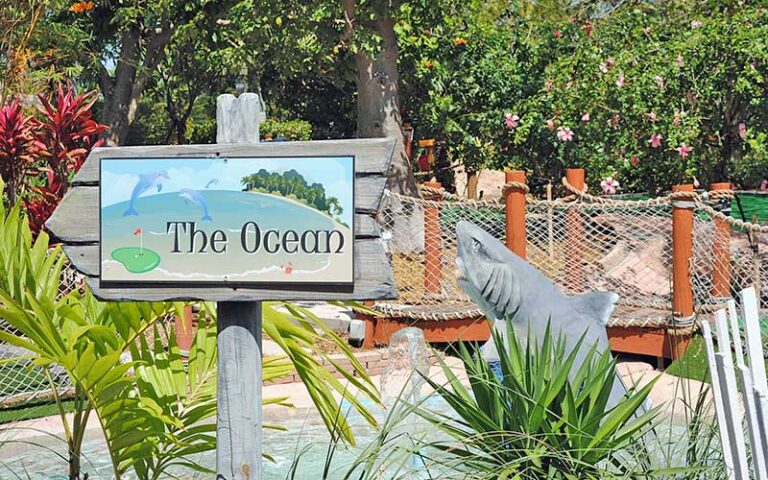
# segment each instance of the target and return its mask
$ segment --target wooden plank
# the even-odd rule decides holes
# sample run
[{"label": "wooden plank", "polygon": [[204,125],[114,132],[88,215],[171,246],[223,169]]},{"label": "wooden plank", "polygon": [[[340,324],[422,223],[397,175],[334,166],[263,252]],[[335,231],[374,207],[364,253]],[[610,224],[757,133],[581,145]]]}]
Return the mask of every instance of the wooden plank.
[{"label": "wooden plank", "polygon": [[[129,288],[101,288],[98,277],[88,277],[88,283],[97,297],[103,300],[125,301],[198,300],[218,301],[305,300],[361,300],[392,299],[397,298],[397,292],[382,241],[375,238],[357,240],[355,244],[355,285],[353,290],[348,292],[325,291],[316,286],[309,286],[302,290],[292,290],[302,288],[297,285],[289,285],[290,289],[269,289],[253,287],[197,287],[191,286],[175,287]],[[93,258],[93,254],[85,254],[77,258]],[[93,246],[84,246],[79,248],[98,248]],[[93,265],[89,264],[87,268],[93,270]]]},{"label": "wooden plank", "polygon": [[[79,186],[68,191],[60,205],[46,223],[48,229],[56,239],[66,243],[94,243],[99,241],[99,223],[100,219],[99,186]],[[378,176],[357,177],[355,183],[355,209],[357,213],[355,217],[355,235],[362,237],[374,237],[379,236],[377,226],[370,216],[377,211],[380,205],[381,197],[386,181],[386,177]]]},{"label": "wooden plank", "polygon": [[746,336],[747,350],[750,367],[752,371],[752,378],[754,387],[764,394],[768,392],[768,386],[766,383],[766,375],[762,344],[762,338],[760,329],[759,310],[758,303],[753,286],[741,291],[742,307],[744,315]]},{"label": "wooden plank", "polygon": [[484,317],[438,321],[427,321],[374,316],[359,315],[366,323],[366,341],[369,349],[377,345],[387,345],[392,335],[402,328],[415,327],[423,330],[426,340],[431,343],[452,343],[458,341],[470,341],[485,342],[491,337],[488,322]]},{"label": "wooden plank", "polygon": [[723,402],[723,394],[721,390],[721,385],[717,367],[715,352],[709,323],[705,321],[701,323],[702,334],[705,342],[705,346],[711,378],[711,382],[719,433],[723,450],[723,459],[726,470],[727,479],[731,480],[735,478],[732,452],[732,448],[728,434],[728,429],[726,413]]},{"label": "wooden plank", "polygon": [[730,356],[730,353],[726,354],[719,352],[715,354],[716,365],[722,396],[721,401],[722,401],[726,419],[728,440],[731,444],[731,452],[733,456],[733,478],[736,480],[749,480],[749,473],[747,465],[743,433],[738,403],[738,394],[736,391],[735,378],[731,364],[730,369],[725,356]]},{"label": "wooden plank", "polygon": [[741,382],[747,420],[748,432],[751,445],[752,459],[756,480],[768,480],[768,472],[766,468],[766,461],[761,433],[761,425],[757,411],[753,388],[751,373],[746,365],[737,314],[736,305],[734,299],[728,299],[727,304],[729,325],[734,347],[737,368]]},{"label": "wooden plank", "polygon": [[726,311],[721,309],[715,312],[715,324],[719,351],[716,355],[716,359],[724,404],[728,422],[729,433],[733,448],[735,475],[737,479],[747,480],[749,476],[746,449],[739,405],[739,395],[737,387],[731,352],[731,344]]},{"label": "wooden plank", "polygon": [[264,157],[287,156],[328,156],[355,155],[355,173],[364,175],[371,174],[385,175],[388,171],[396,140],[385,138],[371,139],[336,140],[298,142],[273,142],[253,144],[225,144],[111,147],[96,148],[91,153],[73,180],[73,185],[97,185],[99,180],[99,159],[104,158],[179,157],[240,157],[257,156]]},{"label": "wooden plank", "polygon": [[762,344],[762,339],[759,316],[759,306],[754,287],[748,287],[740,292],[742,309],[745,325],[747,355],[749,363],[755,401],[755,409],[759,420],[762,445],[764,454],[768,460],[768,388],[766,384],[766,376]]},{"label": "wooden plank", "polygon": [[99,276],[100,272],[99,245],[64,245],[62,249],[72,265],[81,273],[89,277],[94,277]]},{"label": "wooden plank", "polygon": [[612,351],[650,356],[661,358],[676,359],[683,355],[687,349],[691,338],[691,334],[672,334],[665,328],[623,327],[611,326],[606,329]]},{"label": "wooden plank", "polygon": [[217,306],[217,344],[218,348],[217,367],[217,478],[226,480],[247,479],[261,479],[262,449],[262,332],[262,302],[220,302]]},{"label": "wooden plank", "polygon": [[[224,480],[262,479],[262,429],[263,425],[262,398],[262,302],[220,302],[217,306],[217,449],[217,478]],[[256,94],[247,92],[237,98],[228,94],[220,95],[217,99],[217,142],[224,138],[236,142],[259,141],[258,126],[259,99]],[[255,131],[247,132],[248,128],[252,129],[255,123]]]}]

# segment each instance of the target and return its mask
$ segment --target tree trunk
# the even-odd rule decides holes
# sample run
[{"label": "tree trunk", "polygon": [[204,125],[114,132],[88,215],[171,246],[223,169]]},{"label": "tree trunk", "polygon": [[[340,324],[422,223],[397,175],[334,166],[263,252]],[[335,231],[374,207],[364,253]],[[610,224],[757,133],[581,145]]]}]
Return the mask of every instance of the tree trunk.
[{"label": "tree trunk", "polygon": [[478,187],[478,173],[476,170],[467,168],[466,170],[467,182],[467,199],[478,199],[477,185]]},{"label": "tree trunk", "polygon": [[150,35],[142,58],[142,40],[141,29],[138,23],[126,28],[121,37],[120,48],[120,56],[117,64],[114,78],[108,81],[102,77],[100,81],[105,97],[104,121],[109,127],[107,138],[107,144],[112,146],[124,144],[130,128],[135,119],[139,101],[153,72],[164,58],[166,46],[170,40],[172,29],[167,25],[153,29]]},{"label": "tree trunk", "polygon": [[[388,180],[387,188],[395,192],[413,195],[418,194],[411,167],[406,155],[404,137],[401,124],[399,89],[398,54],[397,38],[394,29],[395,20],[391,18],[382,18],[364,25],[374,30],[382,39],[381,49],[374,58],[362,50],[355,55],[357,75],[357,122],[358,136],[362,138],[387,137],[396,139],[396,145]],[[343,4],[350,28],[356,28],[355,0],[344,0]]]},{"label": "tree trunk", "polygon": [[111,81],[111,87],[107,90],[102,86],[105,95],[104,122],[108,126],[107,141],[108,145],[119,145],[126,135],[129,127],[127,116],[128,107],[140,52],[140,31],[138,25],[133,25],[125,30],[121,35],[120,48],[120,56],[117,63],[114,77]]}]

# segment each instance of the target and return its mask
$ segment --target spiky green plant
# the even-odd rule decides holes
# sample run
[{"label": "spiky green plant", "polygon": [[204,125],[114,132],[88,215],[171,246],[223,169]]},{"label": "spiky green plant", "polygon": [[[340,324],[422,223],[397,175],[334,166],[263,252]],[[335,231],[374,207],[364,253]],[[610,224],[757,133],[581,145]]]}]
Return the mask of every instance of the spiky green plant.
[{"label": "spiky green plant", "polygon": [[[470,383],[467,387],[449,366],[441,361],[442,369],[448,380],[444,386],[429,378],[425,379],[452,408],[456,415],[440,414],[421,409],[422,416],[450,436],[453,440],[429,445],[445,453],[441,460],[457,471],[478,478],[559,479],[601,479],[611,476],[646,474],[650,467],[644,460],[643,440],[652,430],[659,410],[645,411],[641,408],[653,386],[654,380],[639,390],[630,389],[624,399],[613,407],[608,403],[615,376],[615,363],[609,351],[599,352],[580,341],[569,354],[563,337],[554,338],[548,327],[543,339],[519,339],[510,325],[506,343],[496,331],[494,337],[497,345],[508,345],[499,349],[501,376],[497,376],[487,361],[473,354],[463,345],[458,348]],[[585,360],[576,365],[579,351],[587,348]]]}]

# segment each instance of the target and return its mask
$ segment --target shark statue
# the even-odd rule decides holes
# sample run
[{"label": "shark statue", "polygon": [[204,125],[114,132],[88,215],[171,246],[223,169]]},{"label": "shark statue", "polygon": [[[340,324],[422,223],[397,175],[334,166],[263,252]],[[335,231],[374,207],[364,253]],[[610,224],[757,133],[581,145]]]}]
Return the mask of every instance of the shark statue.
[{"label": "shark statue", "polygon": [[[460,221],[456,227],[458,243],[457,268],[456,277],[459,285],[493,323],[495,329],[506,341],[507,331],[504,321],[510,321],[519,339],[532,338],[543,339],[549,318],[551,332],[556,336],[563,334],[568,355],[572,352],[578,341],[584,336],[582,347],[577,354],[576,366],[583,362],[590,348],[596,348],[598,353],[604,353],[609,347],[606,326],[619,298],[615,293],[597,292],[574,296],[566,295],[536,268],[512,252],[498,240],[478,226],[466,221]],[[616,374],[608,405],[611,409],[626,395],[627,390],[620,377]],[[492,338],[481,349],[481,355],[488,361],[498,361],[497,347]]]},{"label": "shark statue", "polygon": [[123,216],[138,216],[139,214],[135,208],[135,203],[140,196],[155,187],[159,193],[162,189],[162,179],[169,180],[168,172],[164,171],[158,171],[139,175],[139,179],[132,192],[128,208],[126,210],[123,214]]}]

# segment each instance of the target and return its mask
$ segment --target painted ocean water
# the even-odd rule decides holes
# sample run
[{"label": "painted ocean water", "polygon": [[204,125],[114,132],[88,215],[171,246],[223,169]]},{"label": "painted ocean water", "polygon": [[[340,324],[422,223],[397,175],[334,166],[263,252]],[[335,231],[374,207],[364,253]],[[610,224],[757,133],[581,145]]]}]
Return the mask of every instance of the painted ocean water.
[{"label": "painted ocean water", "polygon": [[[323,213],[292,199],[254,192],[220,190],[182,191],[136,198],[131,210],[129,200],[102,208],[102,281],[177,281],[288,282],[313,282],[317,273],[332,274],[341,283],[352,282],[352,230]],[[316,248],[312,254],[288,253],[303,246],[300,238],[284,233],[290,230],[301,234],[306,231],[338,231],[332,242],[330,253],[322,253],[324,248]],[[323,247],[328,240],[321,233],[320,237],[310,235],[305,242],[310,248],[319,242]],[[251,221],[246,230],[245,250],[243,246],[243,225]],[[267,230],[276,230],[281,236],[277,234],[263,238]],[[343,236],[344,249],[336,253],[340,241]],[[256,225],[261,234],[260,242],[257,246]],[[194,229],[201,232],[193,235],[190,222],[194,222]],[[186,222],[169,228],[169,222]],[[223,232],[213,236],[216,230]]]}]

